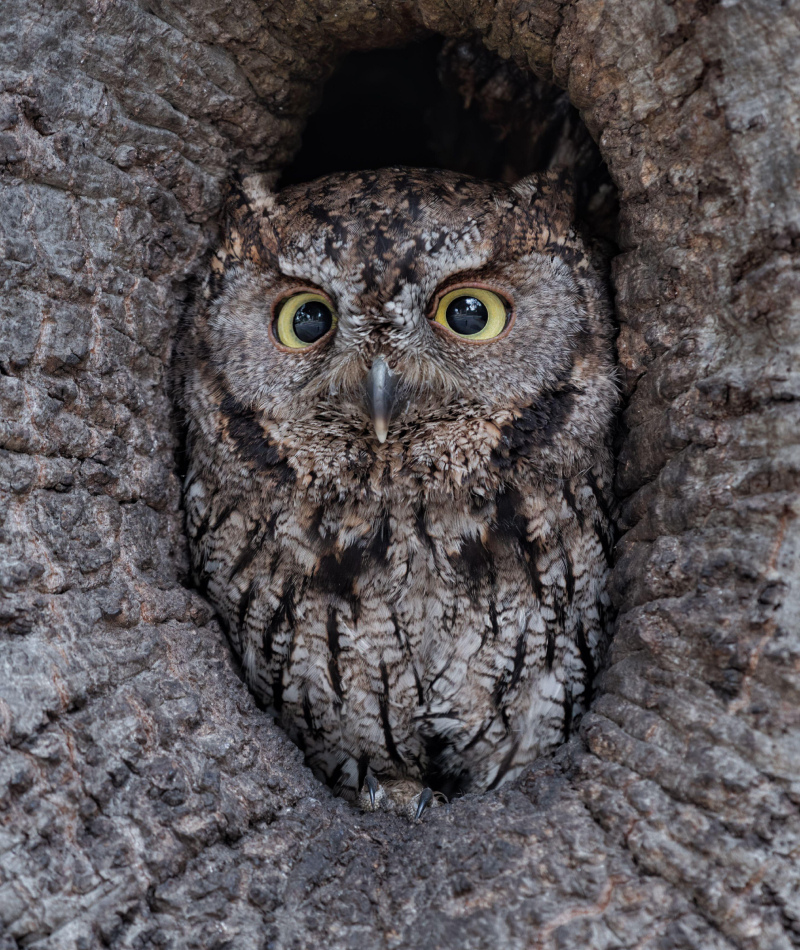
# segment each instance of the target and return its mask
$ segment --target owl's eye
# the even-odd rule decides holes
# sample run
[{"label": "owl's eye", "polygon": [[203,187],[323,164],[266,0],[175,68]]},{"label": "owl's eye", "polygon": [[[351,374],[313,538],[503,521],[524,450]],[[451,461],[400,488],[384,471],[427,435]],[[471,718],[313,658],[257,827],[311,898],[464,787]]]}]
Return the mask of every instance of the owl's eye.
[{"label": "owl's eye", "polygon": [[439,301],[434,318],[436,322],[446,327],[456,334],[470,341],[484,341],[492,339],[501,334],[506,327],[508,320],[508,304],[497,294],[484,288],[472,287],[462,287],[445,294]]},{"label": "owl's eye", "polygon": [[329,303],[323,295],[309,292],[297,293],[284,301],[280,308],[274,328],[275,335],[281,345],[294,349],[303,349],[318,341],[330,331],[336,323],[336,317]]}]

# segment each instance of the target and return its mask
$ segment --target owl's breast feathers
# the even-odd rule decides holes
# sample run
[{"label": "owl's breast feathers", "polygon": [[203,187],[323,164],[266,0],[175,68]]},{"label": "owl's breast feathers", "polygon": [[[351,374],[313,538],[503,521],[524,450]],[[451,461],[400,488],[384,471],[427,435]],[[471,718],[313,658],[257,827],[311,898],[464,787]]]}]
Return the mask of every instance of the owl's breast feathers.
[{"label": "owl's breast feathers", "polygon": [[188,525],[197,577],[221,614],[255,693],[275,710],[318,774],[352,796],[362,783],[365,761],[377,776],[412,776],[448,789],[492,788],[569,735],[574,716],[584,708],[603,641],[608,603],[605,587],[612,542],[604,460],[579,473],[547,481],[530,469],[525,460],[543,451],[567,420],[574,395],[568,383],[548,398],[510,414],[504,423],[484,427],[486,464],[474,478],[443,484],[439,471],[407,473],[393,449],[351,452],[351,462],[334,475],[306,464],[298,447],[279,441],[272,424],[197,371],[190,431],[192,465],[185,487]]}]

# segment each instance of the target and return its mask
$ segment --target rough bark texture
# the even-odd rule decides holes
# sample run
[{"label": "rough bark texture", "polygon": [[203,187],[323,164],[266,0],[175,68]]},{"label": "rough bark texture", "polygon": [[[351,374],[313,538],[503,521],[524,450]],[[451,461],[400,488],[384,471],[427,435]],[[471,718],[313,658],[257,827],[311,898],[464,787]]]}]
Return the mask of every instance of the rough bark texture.
[{"label": "rough bark texture", "polygon": [[[3,285],[0,331],[0,741],[0,948],[293,947],[787,948],[800,946],[800,615],[797,416],[800,52],[797,7],[756,0],[720,4],[657,0],[421,0],[415,2],[213,0],[5,0],[0,28]],[[420,825],[357,813],[313,781],[298,754],[240,684],[207,605],[180,583],[185,561],[168,382],[170,346],[188,278],[213,237],[220,185],[231,168],[249,163],[280,170],[297,146],[302,124],[335,60],[347,51],[402,43],[432,30],[453,37],[480,32],[489,48],[565,88],[598,142],[620,194],[622,251],[614,266],[626,408],[617,477],[624,515],[613,588],[620,618],[610,662],[579,736],[513,786],[431,812]]]}]

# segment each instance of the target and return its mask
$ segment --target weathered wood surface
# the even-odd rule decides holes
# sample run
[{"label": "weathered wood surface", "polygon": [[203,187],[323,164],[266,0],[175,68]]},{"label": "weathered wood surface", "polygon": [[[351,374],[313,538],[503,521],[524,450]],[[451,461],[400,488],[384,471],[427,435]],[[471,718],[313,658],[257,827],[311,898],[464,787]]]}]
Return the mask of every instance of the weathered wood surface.
[{"label": "weathered wood surface", "polygon": [[[0,948],[266,947],[759,948],[782,950],[800,945],[800,600],[797,509],[800,83],[800,20],[797,3],[639,0],[501,1],[282,0],[5,0],[0,28],[0,218],[3,250],[0,331]],[[349,50],[403,43],[428,30],[456,36],[480,32],[487,45],[567,89],[601,148],[620,193],[622,252],[614,264],[626,409],[618,465],[624,524],[613,585],[620,618],[609,668],[578,738],[514,786],[432,812],[419,826],[357,813],[320,787],[238,680],[206,604],[179,583],[185,566],[168,376],[171,340],[193,268],[213,238],[220,186],[231,167],[251,163],[278,170],[294,152],[303,121],[334,61]]]}]

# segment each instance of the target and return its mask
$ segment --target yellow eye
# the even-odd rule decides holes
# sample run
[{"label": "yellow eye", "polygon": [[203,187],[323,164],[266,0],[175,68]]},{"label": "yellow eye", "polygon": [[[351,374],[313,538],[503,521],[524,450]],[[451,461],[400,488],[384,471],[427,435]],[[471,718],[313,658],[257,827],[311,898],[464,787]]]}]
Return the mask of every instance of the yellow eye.
[{"label": "yellow eye", "polygon": [[508,304],[494,292],[479,287],[460,287],[444,295],[439,302],[434,320],[458,335],[470,341],[488,341],[500,335],[507,326],[508,316]]},{"label": "yellow eye", "polygon": [[294,349],[306,348],[326,335],[336,324],[336,316],[326,298],[320,294],[308,292],[302,292],[289,297],[281,306],[274,327],[275,336],[282,345]]}]

